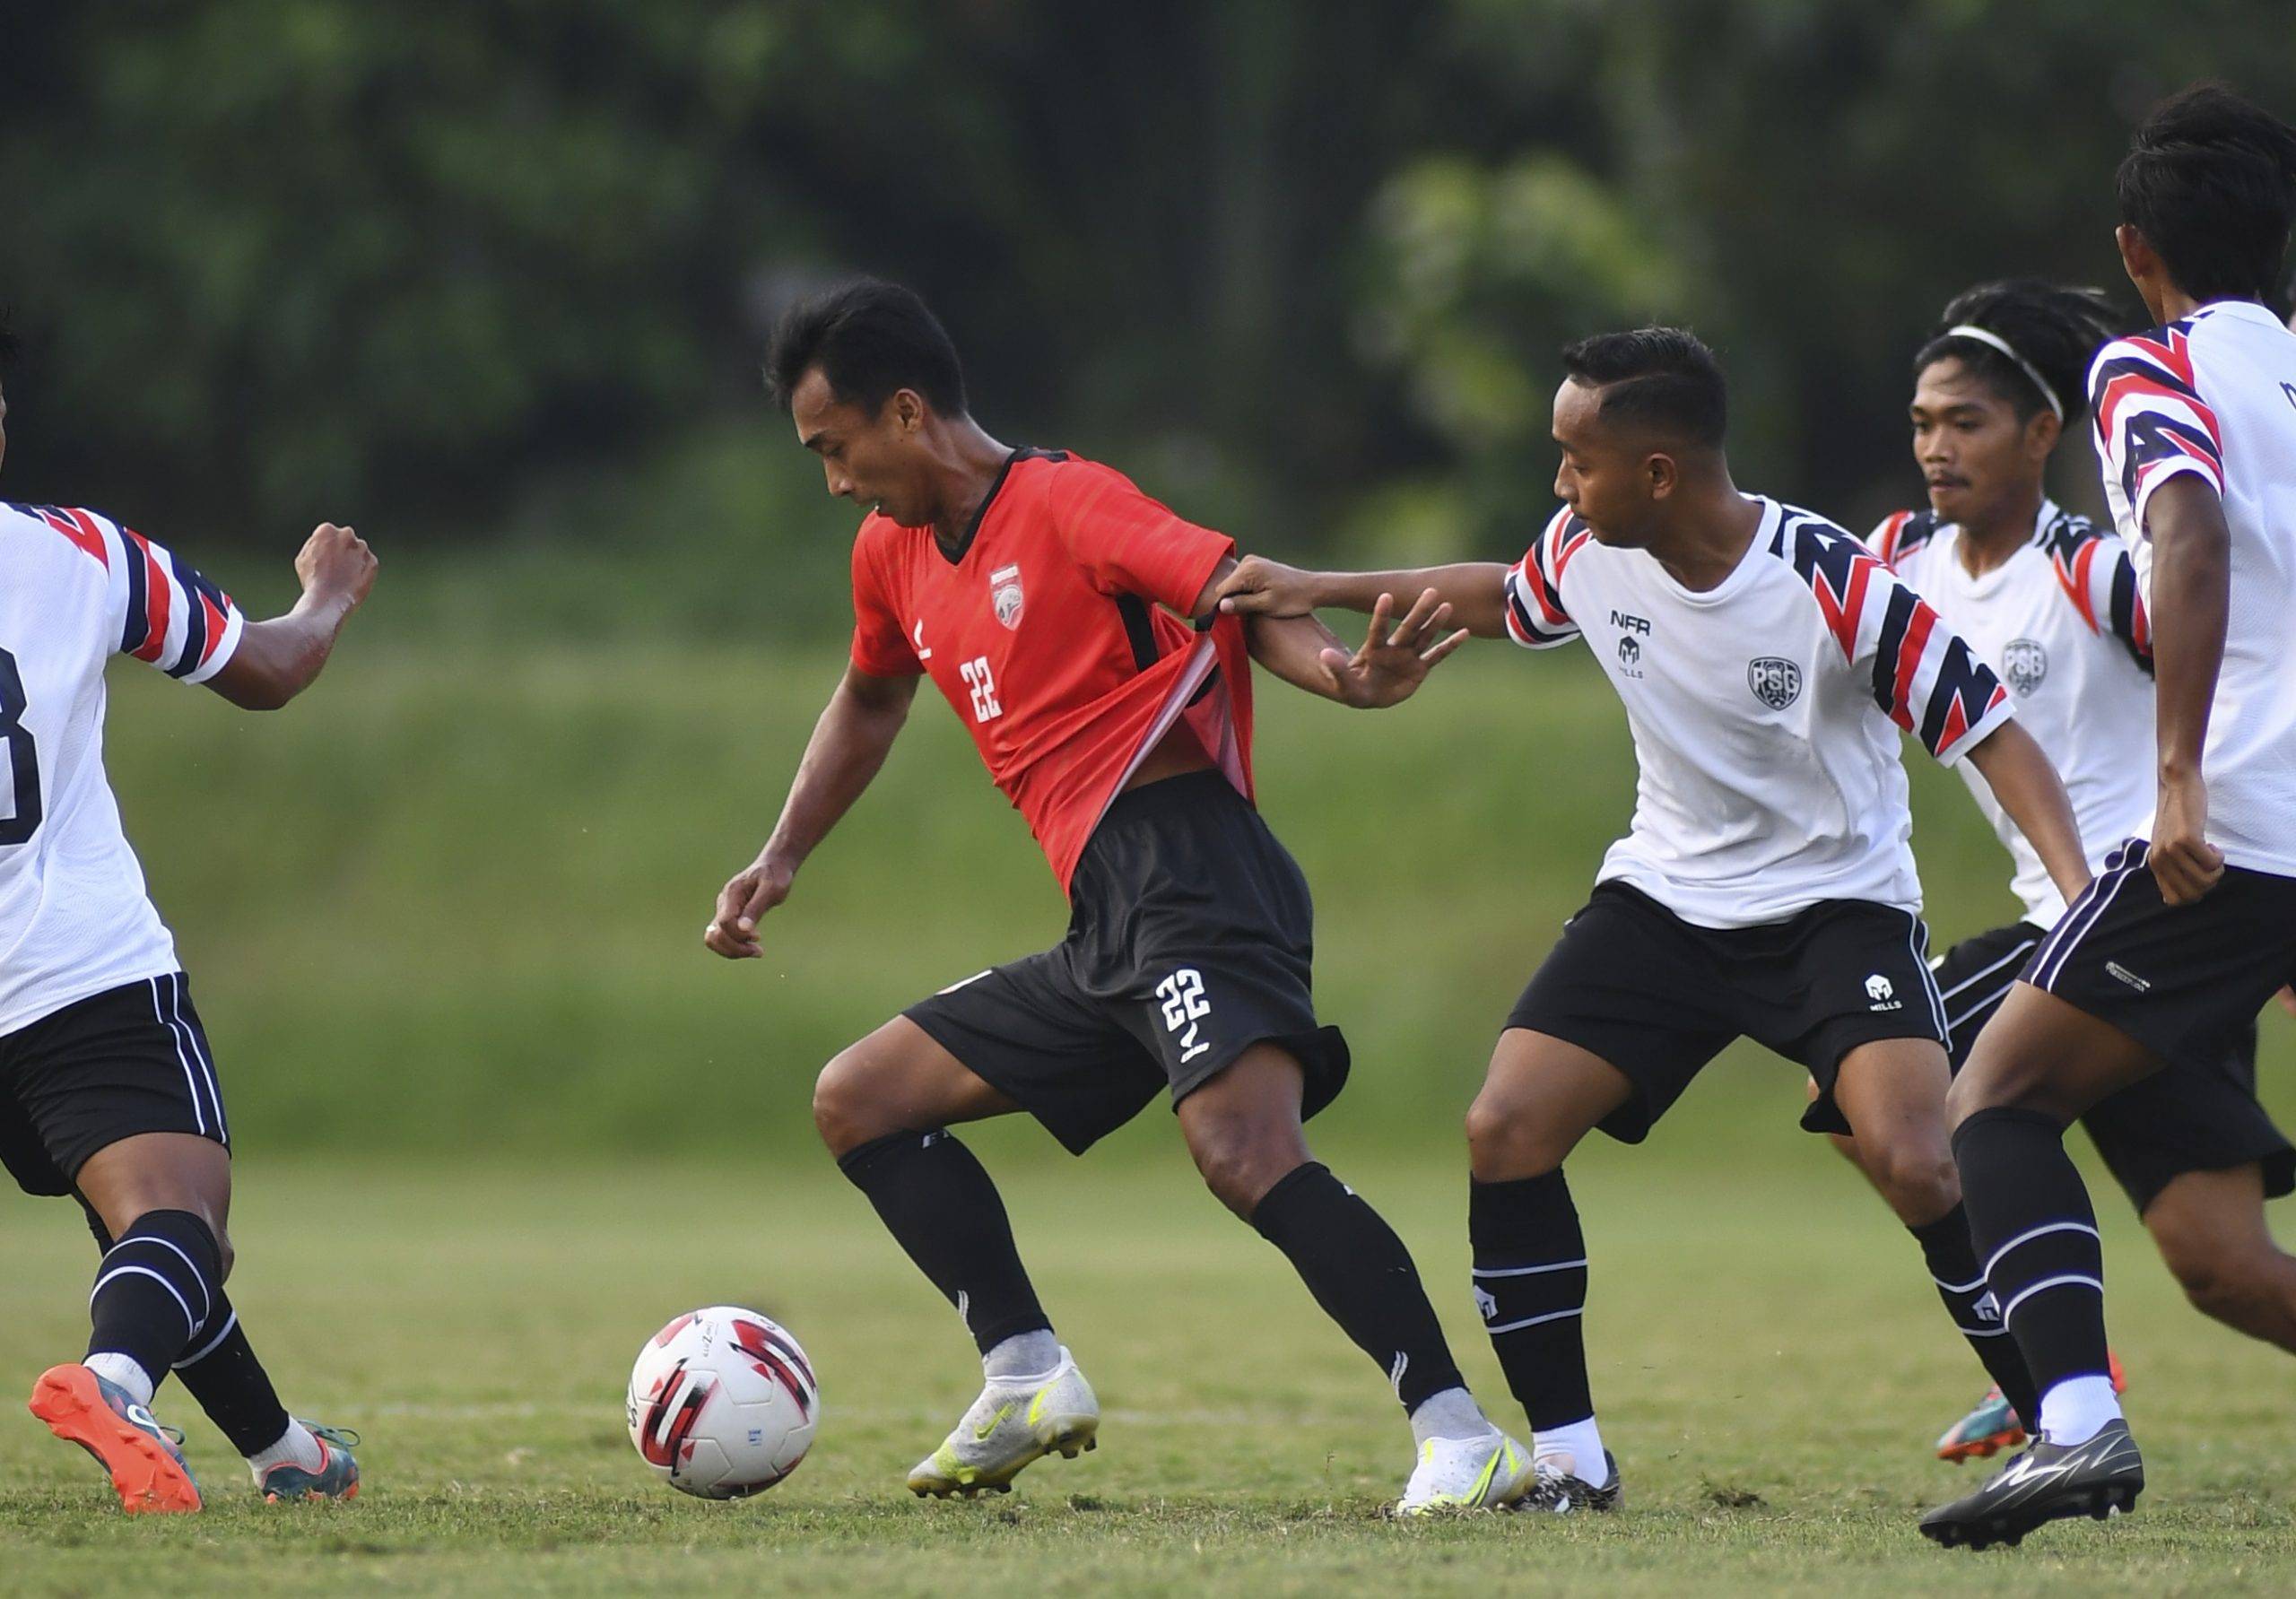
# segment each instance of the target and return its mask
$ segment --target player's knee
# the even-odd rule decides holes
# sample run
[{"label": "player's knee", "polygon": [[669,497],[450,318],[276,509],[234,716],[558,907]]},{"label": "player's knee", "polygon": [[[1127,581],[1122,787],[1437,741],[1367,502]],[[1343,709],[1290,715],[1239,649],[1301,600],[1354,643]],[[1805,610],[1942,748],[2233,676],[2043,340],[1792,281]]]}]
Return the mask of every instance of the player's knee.
[{"label": "player's knee", "polygon": [[817,1078],[813,1099],[813,1116],[818,1133],[832,1155],[839,1156],[879,1135],[899,1129],[877,1126],[877,1097],[868,1092],[869,1068],[859,1045],[840,1052],[823,1067]]},{"label": "player's knee", "polygon": [[1925,1141],[1866,1151],[1866,1168],[1895,1212],[1912,1226],[1933,1221],[1951,1212],[1961,1200],[1959,1176],[1949,1151]]},{"label": "player's knee", "polygon": [[1559,1166],[1566,1151],[1555,1149],[1531,1116],[1506,1099],[1485,1091],[1472,1102],[1465,1122],[1473,1175],[1481,1181],[1500,1181],[1538,1176]]},{"label": "player's knee", "polygon": [[2236,1316],[2258,1274],[2239,1242],[2224,1240],[2202,1229],[2171,1224],[2152,1229],[2165,1264],[2196,1308],[2220,1320]]},{"label": "player's knee", "polygon": [[1232,1212],[1248,1218],[1274,1184],[1310,1158],[1296,1125],[1224,1119],[1193,1130],[1188,1139],[1190,1152],[1210,1192]]}]

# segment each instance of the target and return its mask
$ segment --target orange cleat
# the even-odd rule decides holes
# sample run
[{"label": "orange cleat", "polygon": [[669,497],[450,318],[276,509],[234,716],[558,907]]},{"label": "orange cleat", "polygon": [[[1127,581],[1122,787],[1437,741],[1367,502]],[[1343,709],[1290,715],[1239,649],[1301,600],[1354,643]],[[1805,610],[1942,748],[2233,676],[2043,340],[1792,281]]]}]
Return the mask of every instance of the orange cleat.
[{"label": "orange cleat", "polygon": [[128,1514],[194,1512],[202,1508],[202,1496],[178,1447],[144,1406],[134,1402],[125,1391],[77,1363],[52,1367],[37,1380],[27,1408],[59,1438],[80,1446],[105,1468]]},{"label": "orange cleat", "polygon": [[[1990,1388],[1974,1409],[1938,1440],[1935,1451],[1938,1458],[1957,1464],[1967,1460],[1988,1458],[2005,1449],[2013,1449],[2027,1441],[2027,1429],[1996,1385]],[[2126,1376],[2117,1356],[2109,1353],[2109,1367],[2115,1394],[2126,1392]]]}]

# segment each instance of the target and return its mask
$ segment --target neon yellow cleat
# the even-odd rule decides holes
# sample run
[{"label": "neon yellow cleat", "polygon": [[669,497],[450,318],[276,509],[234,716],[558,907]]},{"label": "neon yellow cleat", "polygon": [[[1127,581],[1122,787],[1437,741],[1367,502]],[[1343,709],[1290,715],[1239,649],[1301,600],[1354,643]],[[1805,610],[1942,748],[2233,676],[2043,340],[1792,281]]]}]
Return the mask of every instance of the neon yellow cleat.
[{"label": "neon yellow cleat", "polygon": [[939,1448],[908,1474],[907,1486],[919,1497],[975,1496],[983,1491],[1009,1492],[1012,1482],[1028,1464],[1050,1453],[1071,1458],[1096,1447],[1100,1415],[1096,1396],[1064,1346],[1059,1364],[1049,1373],[1013,1379],[991,1380]]},{"label": "neon yellow cleat", "polygon": [[1532,1453],[1495,1428],[1483,1438],[1463,1439],[1431,1438],[1421,1446],[1419,1459],[1401,1499],[1391,1513],[1400,1518],[1443,1511],[1497,1509],[1512,1505],[1534,1485]]}]

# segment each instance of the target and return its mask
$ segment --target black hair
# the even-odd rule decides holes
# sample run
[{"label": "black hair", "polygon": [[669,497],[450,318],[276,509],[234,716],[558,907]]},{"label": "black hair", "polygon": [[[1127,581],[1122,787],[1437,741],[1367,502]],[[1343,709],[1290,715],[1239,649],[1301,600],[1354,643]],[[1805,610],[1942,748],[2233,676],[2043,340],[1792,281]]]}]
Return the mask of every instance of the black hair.
[{"label": "black hair", "polygon": [[1706,447],[1720,447],[1727,428],[1726,380],[1712,351],[1687,329],[1648,326],[1631,331],[1597,335],[1572,343],[1561,352],[1563,367],[1571,379],[1603,389],[1597,413],[1605,420],[1631,419]]},{"label": "black hair", "polygon": [[2116,178],[2120,220],[2140,231],[2160,256],[2177,287],[2194,299],[2276,299],[2292,221],[2296,221],[2296,131],[2216,82],[2188,88],[2155,107],[2137,131]]},{"label": "black hair", "polygon": [[966,413],[966,397],[961,367],[953,343],[922,299],[905,287],[871,278],[846,283],[794,306],[779,319],[765,369],[768,387],[776,404],[787,410],[796,388],[809,370],[820,369],[836,398],[874,414],[895,392],[907,387],[922,395],[936,411],[952,417]]},{"label": "black hair", "polygon": [[[2097,349],[2118,331],[2110,302],[2100,290],[2053,285],[2030,278],[1980,284],[1953,298],[1942,311],[1935,330],[1917,353],[1913,363],[1916,378],[1935,361],[1956,358],[2013,405],[2020,420],[2026,421],[2055,401],[2068,430],[2087,414],[2087,371]],[[1950,331],[1964,325],[1992,334],[2011,348],[2025,365],[1981,340]]]}]

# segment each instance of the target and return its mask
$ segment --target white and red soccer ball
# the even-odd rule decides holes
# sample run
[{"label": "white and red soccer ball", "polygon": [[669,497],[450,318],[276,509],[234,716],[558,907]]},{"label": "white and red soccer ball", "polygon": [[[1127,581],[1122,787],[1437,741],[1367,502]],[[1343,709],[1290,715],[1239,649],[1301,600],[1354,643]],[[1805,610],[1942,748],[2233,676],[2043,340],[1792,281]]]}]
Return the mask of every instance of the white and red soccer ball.
[{"label": "white and red soccer ball", "polygon": [[655,1473],[676,1490],[700,1497],[720,1499],[744,1497],[771,1487],[796,1469],[812,1444],[819,1412],[819,1390],[810,1364],[796,1339],[770,1319],[741,1307],[720,1306],[700,1308],[674,1319],[640,1349],[628,1389],[627,1415],[631,1441]]}]

